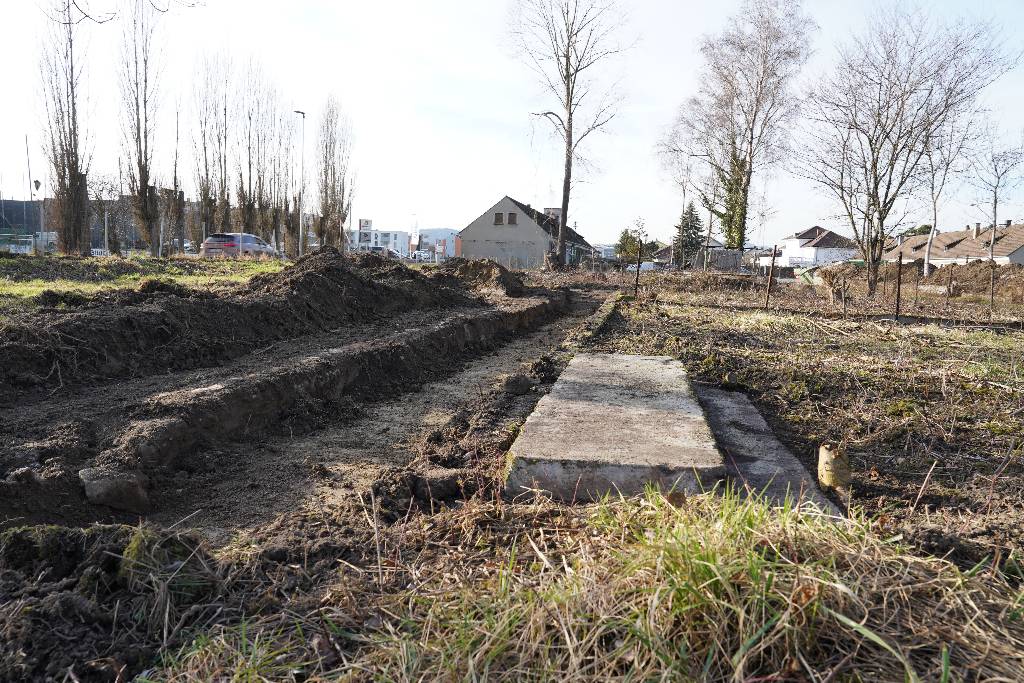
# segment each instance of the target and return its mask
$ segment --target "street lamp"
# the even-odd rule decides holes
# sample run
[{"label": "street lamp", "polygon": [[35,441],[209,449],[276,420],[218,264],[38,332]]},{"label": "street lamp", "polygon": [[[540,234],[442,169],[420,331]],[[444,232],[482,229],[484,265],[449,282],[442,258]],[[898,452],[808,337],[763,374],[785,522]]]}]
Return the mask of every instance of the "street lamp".
[{"label": "street lamp", "polygon": [[300,158],[300,187],[298,207],[299,219],[299,225],[298,227],[299,235],[298,256],[302,256],[304,251],[303,218],[303,212],[304,172],[304,133],[306,112],[299,110],[294,110],[294,113],[301,115],[302,119],[302,130]]}]

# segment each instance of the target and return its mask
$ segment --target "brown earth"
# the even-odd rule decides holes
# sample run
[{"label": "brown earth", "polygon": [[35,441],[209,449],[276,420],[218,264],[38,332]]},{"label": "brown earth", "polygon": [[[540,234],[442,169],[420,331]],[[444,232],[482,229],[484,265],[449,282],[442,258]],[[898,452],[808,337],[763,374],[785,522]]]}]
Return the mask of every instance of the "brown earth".
[{"label": "brown earth", "polygon": [[457,278],[432,279],[393,261],[369,255],[346,258],[330,247],[306,256],[280,273],[256,275],[246,285],[217,292],[202,292],[157,280],[144,281],[140,289],[114,290],[90,296],[51,293],[42,295],[40,303],[51,307],[11,316],[0,322],[0,402],[10,402],[32,390],[37,394],[75,384],[87,384],[106,379],[122,380],[160,372],[210,366],[279,341],[332,330],[405,311],[477,306],[481,303]]},{"label": "brown earth", "polygon": [[[203,627],[314,606],[321,589],[335,578],[338,562],[370,566],[375,538],[396,533],[387,526],[415,511],[441,509],[475,493],[486,495],[518,426],[555,379],[564,360],[558,346],[598,304],[601,297],[580,292],[570,297],[570,311],[532,331],[520,331],[448,359],[425,351],[422,371],[399,376],[378,368],[379,384],[351,393],[335,404],[297,413],[276,432],[260,432],[211,443],[177,462],[177,469],[154,472],[154,511],[142,526],[32,527],[11,529],[0,535],[0,626],[0,680],[58,680],[70,674],[76,680],[123,680],[152,664],[158,652],[170,652]],[[106,421],[145,393],[238,374],[240,364],[282,363],[287,352],[279,346],[237,359],[227,367],[106,385],[63,399],[64,405],[36,403],[12,433],[19,433],[33,421],[77,414],[43,439],[49,457],[75,459],[105,437],[108,425],[90,422],[94,410]],[[345,330],[349,340],[376,339],[442,315],[429,309]],[[126,521],[133,516],[72,505],[51,520],[83,525],[92,520]],[[287,343],[315,348],[339,341],[321,333]],[[27,476],[16,495],[29,498],[36,483]],[[209,543],[230,545],[214,553]]]}]

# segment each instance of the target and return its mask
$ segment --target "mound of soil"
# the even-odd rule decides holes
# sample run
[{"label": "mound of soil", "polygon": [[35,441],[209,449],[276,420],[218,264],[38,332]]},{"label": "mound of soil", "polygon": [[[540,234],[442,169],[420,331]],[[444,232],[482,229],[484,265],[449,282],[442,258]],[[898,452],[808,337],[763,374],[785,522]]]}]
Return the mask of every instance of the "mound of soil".
[{"label": "mound of soil", "polygon": [[330,247],[304,257],[280,273],[258,275],[233,293],[202,293],[157,279],[145,280],[138,289],[115,291],[71,299],[51,292],[40,295],[46,304],[70,306],[66,309],[46,309],[0,322],[0,398],[34,387],[51,387],[100,379],[139,376],[167,370],[209,366],[272,342],[323,331],[409,309],[473,305],[474,300],[455,283],[441,283],[394,262],[372,256],[347,260]]},{"label": "mound of soil", "polygon": [[462,258],[454,258],[446,261],[434,271],[438,278],[454,278],[473,288],[480,290],[495,290],[509,296],[518,296],[523,292],[524,286],[521,277],[495,261],[489,259],[475,260],[470,260]]},{"label": "mound of soil", "polygon": [[200,542],[187,534],[159,533],[147,527],[97,525],[86,529],[50,526],[22,527],[0,533],[0,667],[0,681],[55,680],[104,681],[123,680],[150,662],[166,637],[177,643],[183,629],[204,616],[202,604],[212,602],[219,592],[221,576]]},{"label": "mound of soil", "polygon": [[[954,295],[962,293],[978,295],[988,295],[990,290],[990,280],[992,272],[991,262],[985,261],[976,261],[968,264],[953,264],[935,269],[927,278],[923,278],[921,282],[934,285],[947,286],[952,274],[953,290]],[[1016,264],[1008,264],[995,267],[995,284],[997,296],[1008,297],[1017,303],[1024,298],[1024,266]]]}]

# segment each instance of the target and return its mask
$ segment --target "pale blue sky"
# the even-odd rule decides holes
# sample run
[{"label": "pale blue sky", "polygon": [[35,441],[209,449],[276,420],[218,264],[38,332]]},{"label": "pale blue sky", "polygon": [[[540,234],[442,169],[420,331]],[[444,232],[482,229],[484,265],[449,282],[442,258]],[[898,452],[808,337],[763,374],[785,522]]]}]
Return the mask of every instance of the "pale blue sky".
[{"label": "pale blue sky", "polygon": [[[508,28],[508,0],[417,0],[316,2],[312,0],[207,0],[201,7],[174,9],[160,25],[165,65],[157,162],[161,174],[169,175],[173,141],[173,102],[180,98],[187,113],[194,70],[202,54],[224,42],[238,66],[255,55],[284,95],[286,106],[308,110],[306,179],[312,178],[316,117],[328,92],[336,93],[351,116],[356,134],[354,162],[358,177],[354,214],[381,227],[463,227],[505,194],[538,207],[558,205],[561,182],[559,143],[528,113],[544,105],[543,93],[526,64],[517,56]],[[620,81],[624,101],[607,133],[593,138],[585,150],[594,166],[583,172],[574,193],[571,216],[591,242],[610,241],[636,217],[644,217],[651,234],[667,239],[681,208],[678,192],[659,164],[654,148],[682,102],[694,89],[700,58],[697,50],[700,34],[718,31],[740,0],[634,0],[625,5],[629,16],[623,37],[639,36],[635,47],[609,68],[608,77]],[[43,135],[37,56],[46,24],[38,7],[47,0],[0,0],[0,58],[6,94],[15,96],[0,111],[0,190],[6,198],[26,196],[25,137],[28,133],[33,175],[45,180],[41,141]],[[94,152],[93,171],[116,174],[120,140],[116,70],[121,28],[113,24],[83,27],[87,42],[88,128]],[[757,183],[772,212],[765,226],[752,221],[750,239],[765,244],[815,223],[842,230],[834,206],[811,185],[777,169]],[[860,29],[872,4],[842,0],[808,0],[807,9],[821,27],[814,39],[816,53],[804,74],[808,80],[830,67],[837,43]],[[927,11],[945,16],[995,17],[1004,28],[1009,45],[1024,48],[1024,0],[943,0],[926,3]],[[1016,135],[1024,124],[1024,74],[1020,68],[997,84],[985,98],[998,121]],[[953,228],[986,218],[970,205],[977,193],[967,187],[946,205],[944,227]],[[1007,206],[1002,217],[1024,219],[1024,189]],[[90,0],[96,11],[116,6],[116,0]],[[189,164],[190,138],[182,132],[182,155]]]}]

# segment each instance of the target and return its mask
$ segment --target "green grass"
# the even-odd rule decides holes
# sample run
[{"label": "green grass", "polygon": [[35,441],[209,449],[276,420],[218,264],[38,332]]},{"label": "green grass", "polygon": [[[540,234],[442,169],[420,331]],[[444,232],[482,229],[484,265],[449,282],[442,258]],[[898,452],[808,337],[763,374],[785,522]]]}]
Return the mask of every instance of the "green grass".
[{"label": "green grass", "polygon": [[964,573],[946,561],[918,557],[873,532],[870,521],[860,518],[838,523],[810,510],[778,509],[730,494],[667,498],[654,492],[643,497],[588,506],[469,504],[461,509],[415,520],[402,532],[402,550],[385,562],[388,589],[380,596],[371,572],[345,575],[325,594],[316,613],[284,627],[280,618],[207,632],[169,659],[152,680],[268,680],[280,676],[283,667],[303,677],[372,681],[503,681],[794,680],[901,681],[984,679],[1019,680],[1024,676],[1024,625],[1018,616],[1022,594],[998,576]]},{"label": "green grass", "polygon": [[32,257],[0,258],[0,314],[31,310],[37,306],[34,299],[44,292],[70,293],[88,296],[114,289],[135,289],[146,279],[156,278],[173,281],[183,286],[198,290],[207,290],[216,286],[244,283],[258,273],[277,272],[286,267],[283,262],[275,260],[232,260],[185,258],[158,259],[145,257],[128,259],[112,257],[79,258],[75,257]]}]

